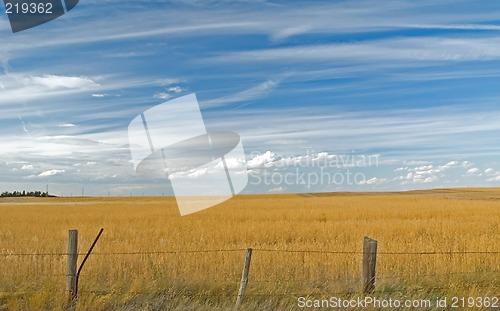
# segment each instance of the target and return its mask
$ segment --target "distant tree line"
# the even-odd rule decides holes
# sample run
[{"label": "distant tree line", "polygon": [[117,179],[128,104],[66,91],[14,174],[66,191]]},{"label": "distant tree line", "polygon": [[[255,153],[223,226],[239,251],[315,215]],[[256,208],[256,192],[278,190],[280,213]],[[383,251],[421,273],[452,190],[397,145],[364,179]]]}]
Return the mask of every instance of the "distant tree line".
[{"label": "distant tree line", "polygon": [[22,192],[20,191],[12,191],[14,192],[5,191],[0,194],[0,197],[54,197],[54,196],[47,193],[48,192],[36,191],[27,191],[23,190]]}]

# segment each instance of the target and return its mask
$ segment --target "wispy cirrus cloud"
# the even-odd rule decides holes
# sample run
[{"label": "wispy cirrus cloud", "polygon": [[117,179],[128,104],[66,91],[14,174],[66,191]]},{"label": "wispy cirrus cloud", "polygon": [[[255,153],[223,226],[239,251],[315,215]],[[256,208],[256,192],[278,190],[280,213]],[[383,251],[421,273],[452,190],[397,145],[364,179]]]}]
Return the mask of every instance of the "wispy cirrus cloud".
[{"label": "wispy cirrus cloud", "polygon": [[442,61],[446,62],[487,60],[500,59],[500,51],[496,48],[500,43],[500,39],[470,37],[458,38],[442,36],[442,37],[403,38],[381,39],[350,43],[311,45],[303,45],[291,47],[270,48],[258,50],[232,52],[224,53],[220,56],[210,58],[206,61],[225,62],[276,62],[281,63],[298,61],[321,62],[326,60],[333,61],[367,62],[384,60],[399,61]]},{"label": "wispy cirrus cloud", "polygon": [[77,125],[76,124],[68,123],[61,123],[63,124],[59,124],[58,127],[63,127],[64,129],[64,127],[68,128],[69,126],[69,128],[73,127],[77,127]]},{"label": "wispy cirrus cloud", "polygon": [[46,74],[42,76],[32,76],[24,78],[27,83],[25,84],[31,84],[43,86],[53,89],[58,88],[81,89],[97,87],[98,85],[95,81],[88,77],[82,76],[79,77],[75,76],[66,76]]},{"label": "wispy cirrus cloud", "polygon": [[[500,126],[497,121],[500,117],[500,112],[489,108],[488,113],[465,106],[455,107],[452,111],[446,107],[434,107],[406,110],[381,110],[373,109],[357,112],[338,110],[335,106],[310,108],[305,101],[303,108],[267,109],[262,108],[253,110],[206,113],[205,118],[214,130],[218,129],[231,128],[238,132],[249,145],[267,148],[296,149],[310,147],[318,150],[322,146],[329,146],[330,150],[350,150],[354,147],[358,150],[384,150],[402,158],[418,156],[422,160],[438,157],[460,156],[466,154],[470,156],[491,155],[500,152],[500,148],[496,143]],[[288,145],[280,145],[271,143],[276,140],[286,140],[299,141],[299,143]],[[466,137],[477,137],[472,141]]]},{"label": "wispy cirrus cloud", "polygon": [[[203,101],[199,104],[204,108],[210,108],[223,106],[228,105],[255,100],[256,100],[265,96],[270,92],[280,86],[281,79],[276,80],[268,80],[259,84],[246,89],[227,96],[222,97],[210,100]],[[240,108],[244,105],[240,105],[239,108]]]}]

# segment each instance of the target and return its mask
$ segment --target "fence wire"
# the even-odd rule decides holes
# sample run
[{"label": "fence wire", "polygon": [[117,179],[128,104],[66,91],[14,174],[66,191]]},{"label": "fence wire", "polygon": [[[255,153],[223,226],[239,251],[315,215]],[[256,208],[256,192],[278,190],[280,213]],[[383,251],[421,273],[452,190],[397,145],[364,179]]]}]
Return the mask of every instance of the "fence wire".
[{"label": "fence wire", "polygon": [[[245,251],[247,248],[238,248],[236,249],[223,249],[201,250],[177,250],[155,251],[118,252],[92,252],[92,255],[111,255],[151,255],[174,254],[206,253],[233,252]],[[500,255],[500,251],[424,251],[420,252],[377,252],[377,255],[470,255]],[[338,251],[316,250],[286,250],[257,248],[251,248],[255,252],[266,252],[289,253],[300,253],[323,254],[341,254],[360,255],[365,254],[361,251]],[[65,256],[70,255],[67,253],[0,253],[0,257],[4,257],[15,256],[19,257],[28,256]],[[78,253],[79,256],[83,256],[87,253]]]},{"label": "fence wire", "polygon": [[[246,251],[249,248],[231,248],[229,249],[167,250],[122,252],[96,252],[91,254],[91,256],[160,256],[165,255],[234,253]],[[437,255],[460,256],[471,256],[475,255],[486,256],[493,256],[500,255],[500,251],[439,251],[403,252],[379,251],[376,255],[399,256],[430,256]],[[283,249],[261,248],[252,248],[255,256],[260,256],[257,254],[269,253],[272,259],[272,253],[295,254],[313,254],[336,255],[363,255],[363,251],[342,251],[320,250],[294,249]],[[10,258],[57,257],[69,256],[67,252],[49,252],[45,253],[37,252],[4,252],[0,254],[0,268],[3,259]],[[447,273],[428,273],[417,276],[422,278],[454,276],[481,275],[495,276],[500,274],[500,270],[493,268],[491,271],[451,271]],[[303,282],[304,278],[267,279],[263,278],[250,279],[250,284],[278,284]],[[0,278],[0,293],[5,294],[26,295],[43,292],[47,291],[43,289],[33,291],[20,289],[19,291],[7,290],[1,287],[2,283],[7,285]],[[29,274],[34,276],[52,278],[65,278],[68,274],[55,272],[53,273],[40,271],[40,273],[30,271]],[[388,275],[381,274],[376,276],[378,281],[403,280],[409,276],[404,274]],[[278,293],[274,292],[268,293],[249,292],[247,296],[290,296],[297,295],[297,293]],[[333,282],[341,280],[346,280],[354,283],[358,281],[350,275],[344,276],[330,276],[326,277],[326,281]],[[15,271],[0,271],[0,277],[5,279],[17,277]],[[108,291],[102,291],[82,290],[81,293],[103,293]],[[240,281],[236,278],[226,282],[236,284]],[[83,256],[87,253],[79,253],[78,256]],[[387,288],[380,292],[387,293]],[[345,291],[338,294],[349,294]],[[328,290],[328,294],[335,294]],[[236,271],[235,275],[240,273],[240,271]],[[49,269],[54,269],[51,264]],[[109,293],[115,293],[115,291],[109,291]],[[49,290],[49,292],[58,292],[54,291]],[[58,259],[60,263],[62,258]],[[62,266],[61,269],[66,268]]]}]

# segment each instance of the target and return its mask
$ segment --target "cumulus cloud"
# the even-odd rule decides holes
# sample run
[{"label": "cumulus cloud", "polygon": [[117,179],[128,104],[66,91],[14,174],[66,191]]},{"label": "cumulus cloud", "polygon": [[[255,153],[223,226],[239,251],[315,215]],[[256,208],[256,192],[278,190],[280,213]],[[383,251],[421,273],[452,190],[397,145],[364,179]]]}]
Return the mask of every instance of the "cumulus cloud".
[{"label": "cumulus cloud", "polygon": [[469,185],[472,180],[478,181],[477,178],[482,177],[484,178],[483,182],[493,182],[500,181],[500,172],[491,167],[484,169],[479,166],[475,163],[470,161],[459,161],[453,160],[441,165],[432,164],[413,167],[409,166],[402,166],[395,169],[393,171],[401,175],[392,180],[400,182],[404,185],[413,184],[419,184],[430,183],[438,181],[445,184],[450,184],[450,182],[459,183],[465,183],[465,185]]},{"label": "cumulus cloud", "polygon": [[490,182],[499,182],[500,180],[500,171],[497,171],[492,168],[488,168],[483,172],[488,176],[487,181]]},{"label": "cumulus cloud", "polygon": [[488,175],[496,173],[494,172],[496,171],[492,168],[488,168],[484,170],[484,173]]},{"label": "cumulus cloud", "polygon": [[471,168],[467,170],[466,175],[481,175],[480,171],[481,172],[482,171],[478,168]]},{"label": "cumulus cloud", "polygon": [[[175,94],[177,94],[185,90],[182,87],[178,86],[170,86],[163,91],[155,93],[153,96],[153,97],[158,99],[167,100],[175,96]],[[171,84],[167,84],[167,86],[169,85]]]},{"label": "cumulus cloud", "polygon": [[450,171],[450,170],[459,168],[463,169],[469,167],[474,164],[470,162],[466,161],[461,162],[457,161],[450,161],[445,164],[441,165],[430,164],[415,166],[417,167],[408,167],[408,166],[396,168],[394,172],[402,173],[406,172],[406,175],[400,175],[395,179],[402,181],[402,184],[407,184],[411,183],[418,184],[432,183],[446,176],[446,172]]},{"label": "cumulus cloud", "polygon": [[63,169],[51,169],[53,170],[48,170],[43,172],[38,175],[40,177],[45,177],[59,175],[65,172],[65,170]]},{"label": "cumulus cloud", "polygon": [[443,169],[447,169],[458,166],[459,164],[459,162],[457,161],[451,161],[442,166]]},{"label": "cumulus cloud", "polygon": [[171,95],[165,92],[158,92],[160,93],[156,93],[152,96],[157,99],[167,100],[171,98]]},{"label": "cumulus cloud", "polygon": [[360,181],[360,184],[363,185],[379,185],[384,183],[388,181],[387,180],[386,178],[380,178],[374,177],[367,180],[364,180]]},{"label": "cumulus cloud", "polygon": [[263,154],[254,156],[254,157],[247,162],[248,169],[249,168],[258,168],[267,167],[278,159],[278,156],[274,153],[270,151],[267,151]]},{"label": "cumulus cloud", "polygon": [[175,87],[170,87],[166,90],[169,92],[179,93],[183,91],[183,89],[179,86],[173,86]]},{"label": "cumulus cloud", "polygon": [[267,151],[263,154],[254,155],[248,162],[249,168],[281,168],[298,166],[303,167],[325,167],[341,169],[359,167],[377,167],[379,164],[379,159],[380,155],[375,154],[371,155],[349,154],[335,154],[327,152],[307,152],[306,154],[292,155],[278,155],[270,151]]},{"label": "cumulus cloud", "polygon": [[471,168],[475,165],[471,162],[469,161],[463,161],[462,163],[462,167],[467,168]]}]

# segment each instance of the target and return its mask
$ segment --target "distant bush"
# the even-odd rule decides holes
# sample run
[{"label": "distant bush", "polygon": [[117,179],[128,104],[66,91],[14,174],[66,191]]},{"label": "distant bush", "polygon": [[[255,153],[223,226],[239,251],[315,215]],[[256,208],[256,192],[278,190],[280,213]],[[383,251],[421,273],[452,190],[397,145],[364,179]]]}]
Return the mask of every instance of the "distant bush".
[{"label": "distant bush", "polygon": [[20,191],[12,191],[14,192],[5,191],[0,194],[0,197],[54,197],[54,195],[51,195],[46,192],[38,191],[27,191],[23,190],[22,192]]}]

